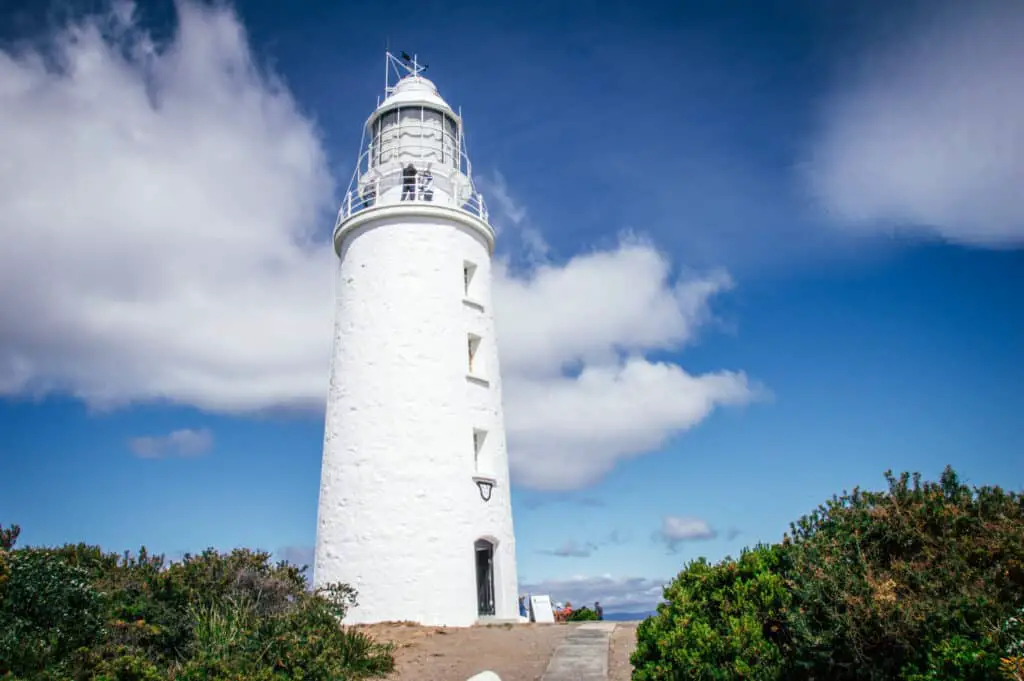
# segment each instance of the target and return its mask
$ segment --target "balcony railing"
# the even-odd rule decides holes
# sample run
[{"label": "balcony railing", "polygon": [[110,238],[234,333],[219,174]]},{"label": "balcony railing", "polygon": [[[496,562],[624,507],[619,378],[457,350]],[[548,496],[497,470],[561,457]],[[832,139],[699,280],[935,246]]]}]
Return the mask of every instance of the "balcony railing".
[{"label": "balcony railing", "polygon": [[475,190],[471,180],[456,169],[448,167],[432,168],[425,174],[420,168],[415,177],[406,176],[401,166],[394,165],[383,173],[374,167],[357,181],[344,197],[336,222],[335,229],[357,213],[375,208],[413,203],[450,208],[461,211],[488,222],[488,210],[481,194]]}]

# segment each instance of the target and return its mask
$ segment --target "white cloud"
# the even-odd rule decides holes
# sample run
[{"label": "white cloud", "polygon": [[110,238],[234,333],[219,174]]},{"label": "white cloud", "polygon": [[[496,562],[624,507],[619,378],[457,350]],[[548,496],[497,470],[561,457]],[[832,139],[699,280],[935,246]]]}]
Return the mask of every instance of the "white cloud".
[{"label": "white cloud", "polygon": [[727,273],[673,280],[670,260],[653,246],[626,235],[616,249],[579,255],[563,265],[541,264],[521,276],[511,272],[500,262],[496,263],[495,304],[502,347],[502,369],[533,376],[554,376],[569,363],[612,360],[620,352],[682,345],[693,339],[697,327],[707,319],[709,297],[732,286]]},{"label": "white cloud", "polygon": [[578,542],[574,540],[568,540],[556,549],[540,551],[543,553],[559,557],[574,558],[578,558],[589,557],[598,547],[591,542]]},{"label": "white cloud", "polygon": [[649,245],[626,238],[616,250],[581,255],[560,266],[541,265],[521,277],[500,268],[494,291],[501,351],[507,431],[513,452],[511,467],[516,481],[538,489],[561,490],[586,486],[610,471],[616,462],[657,448],[670,436],[702,421],[717,405],[744,404],[756,393],[743,373],[724,372],[693,376],[676,364],[647,361],[644,351],[677,348],[692,340],[698,326],[708,318],[708,298],[731,285],[725,273],[673,280],[669,260]]},{"label": "white cloud", "polygon": [[576,607],[583,606],[592,607],[595,601],[599,601],[606,613],[625,612],[647,612],[653,610],[663,599],[664,580],[635,577],[631,578],[616,578],[607,575],[598,577],[577,577],[561,580],[546,580],[541,582],[521,584],[520,591],[525,594],[550,595],[553,602],[570,602]]},{"label": "white cloud", "polygon": [[505,381],[506,427],[513,450],[511,469],[516,481],[534,488],[554,490],[579,488],[595,482],[619,461],[657,449],[672,434],[688,429],[703,420],[715,406],[747,403],[754,394],[743,374],[721,373],[693,376],[677,365],[649,362],[637,356],[619,364],[587,365],[576,378],[560,376],[537,379],[511,374]]},{"label": "white cloud", "polygon": [[[180,27],[171,44],[158,47],[132,22],[125,3],[102,20],[88,19],[55,36],[56,67],[37,52],[0,52],[0,312],[0,395],[68,393],[97,408],[154,400],[237,414],[271,407],[322,409],[331,339],[335,257],[325,235],[337,204],[318,130],[279,81],[256,68],[243,28],[230,10],[180,1]],[[520,484],[551,490],[577,488],[596,480],[621,460],[656,448],[668,437],[701,421],[718,405],[746,403],[754,393],[743,374],[725,372],[694,376],[672,363],[647,361],[645,353],[682,348],[708,317],[708,299],[731,285],[726,274],[674,276],[670,261],[650,245],[627,237],[618,247],[579,256],[560,266],[543,262],[517,274],[498,262],[495,288],[513,474]],[[527,212],[502,183],[494,200],[524,228]]]},{"label": "white cloud", "polygon": [[888,231],[903,229],[930,232],[952,242],[995,247],[1024,245],[1024,91],[1020,81],[1024,54],[1024,9],[1023,3],[978,1],[967,3],[947,3],[942,10],[929,4],[929,13],[918,24],[881,49],[865,51],[860,70],[841,81],[826,106],[823,129],[807,168],[809,184],[824,208],[839,222],[853,229]]},{"label": "white cloud", "polygon": [[322,210],[333,211],[332,185],[316,130],[280,83],[256,73],[241,25],[229,11],[180,3],[180,28],[174,42],[158,53],[147,35],[124,23],[124,8],[102,21],[93,18],[56,36],[57,71],[36,52],[0,53],[0,261],[0,394],[64,390],[97,405],[157,397],[213,409],[249,409],[277,403],[319,404],[324,392],[333,287],[331,247],[310,242]]},{"label": "white cloud", "polygon": [[553,494],[542,492],[534,494],[528,492],[517,497],[518,503],[522,504],[525,509],[534,510],[555,504],[571,504],[586,507],[602,507],[606,505],[605,500],[591,496],[582,496],[569,492],[561,492]]},{"label": "white cloud", "polygon": [[144,436],[131,439],[128,444],[131,451],[140,458],[155,459],[177,457],[191,457],[198,456],[207,452],[213,447],[213,434],[207,429],[180,429],[161,436]]},{"label": "white cloud", "polygon": [[699,518],[665,515],[662,521],[662,527],[655,537],[666,544],[670,551],[675,551],[682,542],[714,539],[719,534],[704,520]]}]

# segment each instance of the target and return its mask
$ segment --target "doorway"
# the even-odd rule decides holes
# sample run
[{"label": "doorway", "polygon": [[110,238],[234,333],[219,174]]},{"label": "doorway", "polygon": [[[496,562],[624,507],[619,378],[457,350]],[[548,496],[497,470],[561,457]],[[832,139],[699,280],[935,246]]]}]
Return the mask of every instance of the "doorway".
[{"label": "doorway", "polygon": [[476,576],[477,588],[478,616],[495,616],[494,577],[494,544],[486,539],[480,539],[475,542]]}]

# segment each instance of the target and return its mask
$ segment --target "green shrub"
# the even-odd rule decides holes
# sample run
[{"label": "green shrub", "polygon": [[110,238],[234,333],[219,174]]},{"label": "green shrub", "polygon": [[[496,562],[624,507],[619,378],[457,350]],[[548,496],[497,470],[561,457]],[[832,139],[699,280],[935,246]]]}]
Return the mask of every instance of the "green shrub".
[{"label": "green shrub", "polygon": [[112,656],[99,663],[94,670],[91,677],[93,681],[166,681],[167,677],[154,663],[145,657],[129,649],[121,649]]},{"label": "green shrub", "polygon": [[258,628],[258,618],[255,607],[250,603],[243,600],[226,600],[219,603],[203,603],[190,606],[189,611],[193,625],[191,645],[191,657],[202,659],[218,659],[230,657],[246,652],[250,642],[250,633]]},{"label": "green shrub", "polygon": [[252,679],[277,674],[286,679],[299,678],[309,681],[360,678],[387,674],[394,668],[391,647],[379,645],[362,632],[337,626],[338,605],[318,594],[303,594],[287,612],[261,618],[254,602],[242,600],[230,600],[202,606],[195,611],[196,627],[191,655],[182,670],[182,678],[211,679]]},{"label": "green shrub", "polygon": [[211,550],[171,563],[142,549],[136,556],[111,554],[83,544],[43,549],[11,549],[18,532],[0,530],[0,597],[0,681],[211,681],[329,681],[385,675],[393,669],[392,647],[378,644],[362,632],[341,627],[339,621],[356,602],[356,592],[346,585],[335,585],[308,592],[302,569],[285,563],[272,564],[269,554],[244,550],[221,553]]},{"label": "green shrub", "polygon": [[2,599],[5,585],[9,578],[10,568],[8,560],[9,553],[15,544],[20,533],[20,526],[14,525],[9,528],[0,527],[0,599]]},{"label": "green shrub", "polygon": [[0,526],[0,551],[8,551],[13,548],[20,534],[20,527],[17,525],[13,525],[7,528]]},{"label": "green shrub", "polygon": [[921,660],[916,665],[911,662],[900,677],[906,681],[986,681],[999,679],[999,651],[993,641],[986,641],[980,637],[967,637],[956,635],[929,647]]},{"label": "green shrub", "polygon": [[394,669],[390,646],[380,646],[364,633],[354,629],[344,629],[337,626],[335,607],[319,597],[311,596],[303,599],[289,616],[272,620],[266,639],[270,644],[267,653],[268,660],[275,668],[288,674],[294,671],[303,671],[306,675],[300,678],[326,681],[339,678],[360,678],[387,674]]},{"label": "green shrub", "polygon": [[944,679],[955,680],[996,678],[1000,652],[1006,646],[998,627],[1024,603],[1024,498],[992,486],[973,489],[961,484],[953,471],[947,467],[938,483],[922,483],[919,476],[885,474],[890,488],[884,492],[855,491],[835,498],[792,525],[790,576],[794,603],[789,619],[798,647],[796,653],[804,678],[828,678],[836,681],[887,679]]},{"label": "green shrub", "polygon": [[567,621],[577,622],[575,621],[597,621],[599,618],[596,612],[584,606],[572,612]]},{"label": "green shrub", "polygon": [[1006,648],[1000,660],[1000,668],[1005,677],[1012,681],[1024,681],[1024,607],[1005,621],[1000,629],[1001,634],[1006,643]]},{"label": "green shrub", "polygon": [[104,604],[100,593],[91,585],[87,571],[68,564],[45,550],[23,549],[7,552],[5,559],[7,575],[0,598],[0,675],[10,672],[16,676],[28,676],[35,671],[48,667],[61,668],[69,662],[74,651],[96,644],[102,636]]},{"label": "green shrub", "polygon": [[969,488],[947,467],[938,483],[922,483],[919,476],[886,474],[887,491],[843,493],[794,523],[781,545],[759,548],[713,566],[702,559],[689,564],[665,591],[666,602],[637,629],[638,643],[632,658],[635,681],[663,679],[733,679],[805,681],[994,681],[1001,678],[1024,681],[1024,627],[1019,616],[1024,603],[1024,496],[994,487]]},{"label": "green shrub", "polygon": [[728,559],[714,566],[702,559],[691,562],[664,591],[665,601],[659,605],[657,613],[640,624],[637,631],[637,646],[631,658],[635,681],[654,681],[686,679],[770,681],[781,678],[785,666],[783,614],[790,600],[781,572],[783,556],[779,547],[759,546],[742,552],[738,560]]}]

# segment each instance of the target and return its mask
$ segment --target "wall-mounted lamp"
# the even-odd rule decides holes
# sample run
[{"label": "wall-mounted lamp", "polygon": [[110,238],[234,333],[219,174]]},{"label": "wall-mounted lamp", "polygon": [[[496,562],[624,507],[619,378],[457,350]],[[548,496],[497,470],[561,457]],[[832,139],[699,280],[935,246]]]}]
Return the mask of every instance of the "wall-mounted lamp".
[{"label": "wall-mounted lamp", "polygon": [[481,498],[486,502],[490,500],[492,495],[495,484],[494,480],[487,478],[478,477],[474,478],[480,492]]}]

